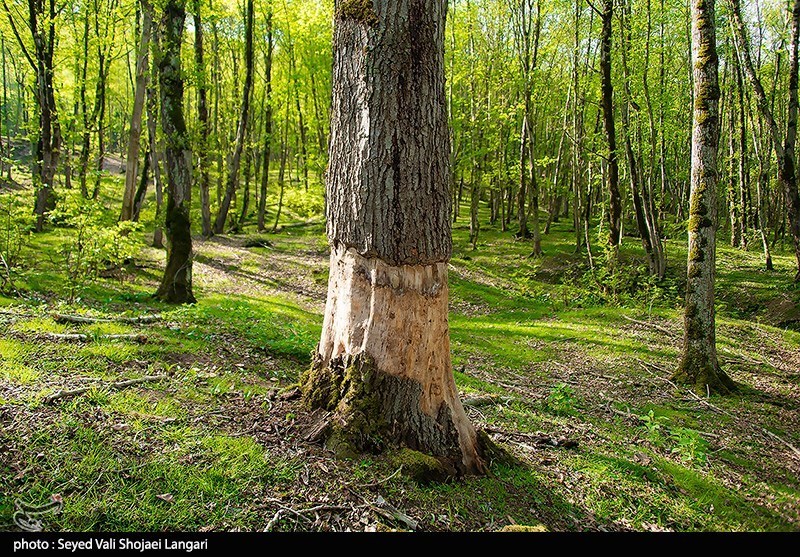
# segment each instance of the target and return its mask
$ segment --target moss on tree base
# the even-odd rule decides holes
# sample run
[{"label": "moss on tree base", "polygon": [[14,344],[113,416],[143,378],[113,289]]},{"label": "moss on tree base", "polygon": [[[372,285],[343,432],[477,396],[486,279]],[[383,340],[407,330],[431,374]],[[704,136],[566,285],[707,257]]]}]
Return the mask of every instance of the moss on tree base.
[{"label": "moss on tree base", "polygon": [[379,453],[394,448],[403,448],[427,455],[438,462],[439,466],[425,466],[430,470],[437,469],[433,476],[440,477],[479,473],[485,471],[482,461],[477,469],[465,466],[458,431],[453,420],[450,406],[443,400],[433,416],[423,412],[420,406],[423,387],[417,380],[392,375],[380,370],[366,353],[355,356],[342,356],[325,365],[317,359],[300,380],[303,403],[308,410],[323,409],[329,412],[330,427],[325,427],[324,444],[339,457],[352,458],[361,452]]},{"label": "moss on tree base", "polygon": [[734,381],[718,366],[709,365],[701,366],[688,362],[684,360],[676,372],[672,375],[672,380],[677,383],[690,386],[697,394],[704,395],[710,392],[718,394],[729,394],[736,391],[737,387]]}]

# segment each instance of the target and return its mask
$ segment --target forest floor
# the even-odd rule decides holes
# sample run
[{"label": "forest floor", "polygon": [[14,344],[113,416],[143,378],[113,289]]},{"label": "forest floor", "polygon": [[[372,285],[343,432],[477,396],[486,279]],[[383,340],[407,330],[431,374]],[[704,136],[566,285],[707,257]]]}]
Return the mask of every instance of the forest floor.
[{"label": "forest floor", "polygon": [[[800,530],[800,332],[774,326],[799,299],[791,281],[792,258],[776,254],[776,272],[763,272],[758,250],[744,252],[720,246],[718,344],[722,366],[741,387],[733,396],[698,396],[668,381],[680,350],[683,240],[668,241],[670,276],[660,285],[641,278],[607,282],[605,291],[587,279],[585,256],[575,255],[568,223],[560,222],[543,238],[544,258],[528,259],[530,245],[492,227],[483,231],[476,252],[468,248],[464,224],[456,224],[450,273],[452,350],[456,380],[471,420],[518,459],[517,464],[493,463],[489,476],[422,485],[406,475],[408,454],[364,455],[354,460],[337,459],[323,447],[303,440],[308,418],[291,388],[308,364],[321,329],[327,278],[327,248],[322,224],[283,228],[279,233],[258,236],[268,247],[248,247],[255,235],[196,240],[194,274],[196,305],[175,308],[152,301],[164,262],[164,250],[144,247],[129,267],[81,285],[75,296],[57,250],[70,231],[59,227],[33,237],[24,252],[19,294],[0,299],[0,529],[13,529],[17,501],[40,506],[57,494],[64,503],[60,512],[34,516],[45,530],[359,530],[414,529],[430,531],[496,530],[514,523],[561,531],[615,530]],[[113,318],[159,314],[162,319],[147,325],[114,321],[89,324],[59,323],[55,312]],[[630,271],[641,258],[638,240],[625,237],[623,260]],[[113,383],[144,377],[152,379],[127,386]],[[84,333],[82,340],[59,338],[62,333]],[[107,334],[134,335],[112,340]]]}]

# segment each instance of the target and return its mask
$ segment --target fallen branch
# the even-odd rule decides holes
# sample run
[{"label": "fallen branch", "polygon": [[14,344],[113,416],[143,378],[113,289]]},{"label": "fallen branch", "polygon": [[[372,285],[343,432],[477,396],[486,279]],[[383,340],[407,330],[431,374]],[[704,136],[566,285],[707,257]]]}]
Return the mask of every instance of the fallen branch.
[{"label": "fallen branch", "polygon": [[417,530],[419,525],[417,521],[407,515],[386,501],[382,496],[378,496],[375,502],[370,504],[370,507],[376,512],[386,518],[400,522],[411,530]]},{"label": "fallen branch", "polygon": [[537,445],[544,446],[549,446],[567,448],[574,448],[580,445],[578,441],[564,437],[559,437],[551,436],[538,432],[534,434],[507,431],[486,426],[488,427],[484,427],[485,431],[500,434],[512,438],[516,437],[531,440]]},{"label": "fallen branch", "polygon": [[98,335],[82,333],[40,333],[39,336],[50,340],[88,342],[95,340],[128,340],[140,343],[147,343],[147,336],[136,333],[114,334],[102,334]]},{"label": "fallen branch", "polygon": [[309,522],[311,521],[303,514],[311,513],[315,513],[319,511],[335,511],[348,510],[349,507],[337,505],[321,504],[305,509],[297,510],[287,506],[277,499],[269,498],[268,500],[277,504],[279,509],[265,527],[264,531],[267,532],[271,531],[282,515],[289,513],[293,514],[299,518]]},{"label": "fallen branch", "polygon": [[484,396],[470,397],[463,400],[462,403],[465,406],[470,406],[475,407],[499,403],[502,402],[509,402],[514,399],[512,399],[509,397],[503,397],[495,395],[486,395]]},{"label": "fallen branch", "polygon": [[100,323],[117,322],[135,324],[147,324],[159,321],[163,318],[160,314],[146,315],[134,317],[124,317],[104,318],[84,316],[55,313],[51,316],[56,322],[61,324],[72,323],[83,324]]},{"label": "fallen branch", "polygon": [[674,337],[678,336],[677,333],[653,323],[637,320],[624,315],[620,315],[625,319],[633,323],[653,329],[663,333],[669,336]]},{"label": "fallen branch", "polygon": [[[158,381],[168,378],[166,375],[158,375],[154,376],[145,376],[140,378],[112,383],[107,385],[108,388],[118,390],[131,386],[147,382]],[[44,397],[43,401],[46,405],[60,399],[79,395],[89,391],[95,387],[83,387],[78,389],[68,390],[63,390],[48,396]]]},{"label": "fallen branch", "polygon": [[387,482],[396,476],[401,472],[403,467],[402,468],[402,464],[396,471],[387,477],[377,481],[364,485],[365,488],[375,487]]}]

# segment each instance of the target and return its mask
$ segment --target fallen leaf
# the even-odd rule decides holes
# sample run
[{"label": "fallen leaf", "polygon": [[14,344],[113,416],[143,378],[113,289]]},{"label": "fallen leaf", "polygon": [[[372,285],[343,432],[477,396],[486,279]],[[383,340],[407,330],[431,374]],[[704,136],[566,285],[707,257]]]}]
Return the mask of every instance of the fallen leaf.
[{"label": "fallen leaf", "polygon": [[169,493],[164,493],[166,494],[160,494],[156,495],[156,497],[169,503],[173,502],[173,495]]}]

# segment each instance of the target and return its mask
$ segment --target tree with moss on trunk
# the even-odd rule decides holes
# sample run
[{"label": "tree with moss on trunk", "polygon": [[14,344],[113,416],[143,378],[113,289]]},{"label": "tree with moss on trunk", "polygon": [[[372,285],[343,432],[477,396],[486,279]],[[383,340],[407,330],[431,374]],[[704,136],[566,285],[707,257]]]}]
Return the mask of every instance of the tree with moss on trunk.
[{"label": "tree with moss on trunk", "polygon": [[447,268],[451,252],[449,142],[444,83],[444,39],[446,0],[410,0],[400,3],[387,0],[337,0],[335,10],[332,114],[327,181],[327,232],[331,248],[329,287],[323,329],[313,365],[301,380],[304,403],[310,409],[322,409],[319,429],[329,447],[343,454],[402,446],[435,456],[450,474],[478,473],[485,469],[480,440],[465,413],[454,382],[449,347]]},{"label": "tree with moss on trunk", "polygon": [[719,140],[719,106],[718,59],[716,47],[715,9],[714,0],[692,0],[692,60],[694,87],[691,182],[688,233],[688,259],[684,341],[681,361],[674,377],[678,381],[691,384],[700,393],[711,391],[724,393],[735,389],[735,385],[728,375],[720,368],[716,354],[714,294],[716,251],[717,199],[717,152]]},{"label": "tree with moss on trunk", "polygon": [[167,182],[167,201],[165,215],[165,227],[168,246],[165,272],[155,297],[169,303],[193,303],[195,299],[192,290],[192,243],[189,211],[191,204],[191,154],[188,135],[183,110],[183,96],[184,88],[181,66],[181,46],[185,17],[185,0],[166,0],[158,32],[157,62],[159,73],[159,84],[162,126],[166,146],[165,151]]}]

